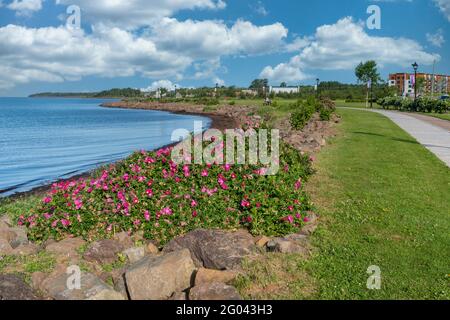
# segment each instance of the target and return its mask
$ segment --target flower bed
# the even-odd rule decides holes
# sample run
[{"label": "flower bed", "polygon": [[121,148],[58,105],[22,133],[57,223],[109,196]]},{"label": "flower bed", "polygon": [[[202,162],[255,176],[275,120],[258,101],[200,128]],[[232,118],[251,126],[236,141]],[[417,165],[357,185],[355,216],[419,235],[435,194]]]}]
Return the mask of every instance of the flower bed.
[{"label": "flower bed", "polygon": [[18,223],[28,227],[30,240],[43,241],[49,238],[60,239],[70,235],[83,237],[88,240],[107,238],[121,231],[137,232],[143,230],[145,238],[154,240],[162,245],[174,237],[198,228],[211,228],[232,229],[245,227],[254,235],[278,236],[296,232],[307,220],[307,213],[312,208],[302,186],[312,172],[311,159],[281,142],[280,149],[280,171],[274,176],[261,176],[260,166],[250,165],[175,165],[171,159],[171,148],[164,148],[155,152],[137,152],[122,162],[98,170],[91,179],[82,179],[54,184],[51,190],[34,211],[20,217]]}]

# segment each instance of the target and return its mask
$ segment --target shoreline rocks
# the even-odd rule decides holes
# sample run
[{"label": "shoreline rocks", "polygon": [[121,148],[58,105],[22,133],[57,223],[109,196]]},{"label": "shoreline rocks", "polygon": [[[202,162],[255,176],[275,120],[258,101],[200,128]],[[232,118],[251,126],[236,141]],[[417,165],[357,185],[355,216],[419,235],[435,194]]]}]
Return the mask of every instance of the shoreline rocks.
[{"label": "shoreline rocks", "polygon": [[160,256],[149,256],[130,267],[125,274],[125,280],[131,300],[162,300],[169,299],[175,292],[181,292],[190,288],[192,281],[192,277],[195,270],[195,266],[188,249],[171,252]]},{"label": "shoreline rocks", "polygon": [[170,252],[182,249],[189,249],[194,262],[197,267],[201,267],[218,270],[231,270],[240,269],[242,260],[245,258],[250,257],[256,254],[256,247],[254,243],[253,237],[247,230],[240,230],[233,232],[218,230],[197,229],[183,236],[175,238],[166,245],[163,250],[164,253]]}]

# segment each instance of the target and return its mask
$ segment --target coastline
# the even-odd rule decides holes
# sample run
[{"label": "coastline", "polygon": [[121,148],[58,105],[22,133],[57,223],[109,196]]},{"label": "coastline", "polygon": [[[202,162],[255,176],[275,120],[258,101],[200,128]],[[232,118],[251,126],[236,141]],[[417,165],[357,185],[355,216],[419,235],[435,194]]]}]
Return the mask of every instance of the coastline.
[{"label": "coastline", "polygon": [[[185,105],[182,109],[177,106],[166,107],[166,108],[159,106],[156,107],[149,104],[136,103],[132,103],[125,101],[117,101],[100,104],[100,107],[111,108],[131,109],[148,110],[162,111],[174,114],[208,117],[212,120],[210,128],[213,129],[223,130],[237,127],[239,123],[238,119],[235,118],[228,114],[220,114],[213,112],[204,112],[203,110],[204,106]],[[78,174],[69,178],[58,179],[52,182],[34,188],[28,191],[20,192],[4,197],[0,197],[0,201],[15,200],[32,196],[42,196],[51,189],[52,184],[61,182],[74,180],[82,178],[89,179],[98,168],[79,174]],[[159,148],[171,147],[178,143],[170,143]],[[110,163],[119,163],[125,159],[121,159]],[[189,108],[195,108],[195,110],[189,110]],[[155,150],[147,150],[151,152]],[[5,192],[9,190],[4,190]]]}]

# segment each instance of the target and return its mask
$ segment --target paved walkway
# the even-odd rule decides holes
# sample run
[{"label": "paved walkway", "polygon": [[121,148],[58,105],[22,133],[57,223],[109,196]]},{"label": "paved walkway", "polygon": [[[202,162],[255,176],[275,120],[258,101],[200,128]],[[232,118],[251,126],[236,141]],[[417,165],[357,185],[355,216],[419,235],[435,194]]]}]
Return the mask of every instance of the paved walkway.
[{"label": "paved walkway", "polygon": [[429,150],[450,167],[450,138],[449,121],[434,118],[422,115],[413,115],[392,111],[373,109],[345,108],[343,109],[349,109],[374,112],[381,114],[387,117],[412,136],[421,144]]}]

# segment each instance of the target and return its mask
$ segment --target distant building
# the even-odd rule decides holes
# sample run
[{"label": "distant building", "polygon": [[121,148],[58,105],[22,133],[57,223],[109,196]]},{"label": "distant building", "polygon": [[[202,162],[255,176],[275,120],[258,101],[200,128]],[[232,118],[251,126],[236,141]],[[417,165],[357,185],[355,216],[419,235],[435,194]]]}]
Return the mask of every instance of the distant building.
[{"label": "distant building", "polygon": [[[448,94],[450,91],[450,76],[446,75],[435,75],[424,73],[417,73],[417,79],[415,80],[423,79],[423,84],[421,90],[418,94],[431,94],[432,92],[435,94]],[[406,73],[397,73],[389,75],[389,86],[395,86],[399,95],[406,96],[414,96],[414,74]]]},{"label": "distant building", "polygon": [[300,92],[300,88],[297,86],[288,86],[284,87],[278,86],[270,86],[269,91],[269,93],[280,94],[284,93],[287,94],[299,93]]},{"label": "distant building", "polygon": [[258,91],[257,90],[249,89],[245,89],[241,91],[242,94],[252,96],[256,96],[258,95]]}]

